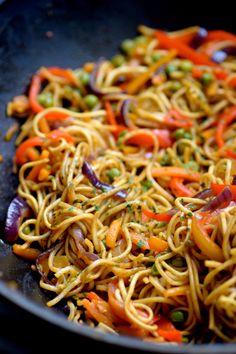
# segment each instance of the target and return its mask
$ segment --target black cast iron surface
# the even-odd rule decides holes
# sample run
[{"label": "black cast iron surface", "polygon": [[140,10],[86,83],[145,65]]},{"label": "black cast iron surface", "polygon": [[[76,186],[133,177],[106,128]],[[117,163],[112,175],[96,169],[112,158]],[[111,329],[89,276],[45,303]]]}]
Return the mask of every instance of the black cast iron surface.
[{"label": "black cast iron surface", "polygon": [[[93,61],[102,56],[109,58],[116,53],[120,42],[126,38],[135,36],[137,27],[140,23],[165,29],[176,29],[196,24],[215,29],[222,28],[236,32],[235,14],[228,0],[220,5],[202,0],[193,2],[158,0],[61,0],[20,0],[0,0],[0,153],[5,158],[0,168],[0,237],[3,233],[4,223],[7,208],[16,191],[17,181],[11,170],[14,142],[6,142],[2,139],[14,120],[5,116],[6,103],[15,95],[20,94],[25,90],[33,73],[41,66],[58,66],[75,68],[87,61]],[[133,340],[104,336],[86,328],[79,328],[66,320],[55,310],[45,309],[46,295],[41,292],[27,262],[19,259],[11,253],[11,247],[0,240],[0,275],[3,280],[17,285],[21,295],[0,282],[0,318],[1,322],[0,341],[0,353],[25,353],[48,352],[49,347],[54,353],[59,352],[63,344],[67,346],[67,351],[72,350],[106,352],[127,352],[131,354],[140,350],[154,350],[158,352],[201,353],[236,353],[236,344],[222,347],[216,346],[191,347],[155,346],[138,342]],[[54,35],[48,39],[48,31]],[[121,350],[118,344],[124,346]]]}]

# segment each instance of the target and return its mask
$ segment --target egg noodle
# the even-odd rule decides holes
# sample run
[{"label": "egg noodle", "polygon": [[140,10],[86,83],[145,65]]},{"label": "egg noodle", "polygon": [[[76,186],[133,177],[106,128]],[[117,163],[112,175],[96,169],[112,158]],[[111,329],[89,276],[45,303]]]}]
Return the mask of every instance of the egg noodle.
[{"label": "egg noodle", "polygon": [[[236,58],[224,49],[236,47],[236,36],[224,31],[206,31],[205,39],[199,36],[200,27],[193,27],[174,32],[163,32],[140,26],[138,37],[122,42],[123,54],[116,55],[111,60],[101,59],[94,63],[86,63],[83,68],[73,70],[54,67],[43,67],[34,75],[27,96],[16,96],[8,105],[8,115],[26,118],[16,141],[15,166],[19,172],[18,196],[27,203],[30,213],[20,223],[17,242],[12,246],[15,254],[34,261],[32,268],[40,274],[39,286],[49,294],[48,307],[64,303],[69,320],[114,333],[136,336],[146,340],[160,342],[234,342],[236,338],[236,190],[235,182],[236,168]],[[217,63],[212,56],[220,51],[226,56]]]}]

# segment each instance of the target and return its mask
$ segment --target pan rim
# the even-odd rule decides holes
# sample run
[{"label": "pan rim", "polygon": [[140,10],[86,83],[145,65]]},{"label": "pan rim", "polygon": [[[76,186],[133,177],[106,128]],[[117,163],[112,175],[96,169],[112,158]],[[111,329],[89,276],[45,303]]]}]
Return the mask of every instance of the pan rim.
[{"label": "pan rim", "polygon": [[135,349],[141,351],[171,354],[177,353],[190,354],[203,354],[211,352],[215,354],[234,354],[236,353],[236,343],[226,343],[204,344],[191,344],[180,346],[169,344],[161,344],[149,342],[145,342],[125,335],[118,336],[110,333],[103,333],[103,332],[85,325],[76,324],[68,320],[62,314],[51,311],[47,308],[26,297],[25,295],[18,290],[10,288],[5,281],[0,280],[0,295],[2,296],[20,308],[37,317],[59,328],[64,329],[74,334],[77,334],[98,341],[108,344],[116,345],[124,348]]}]

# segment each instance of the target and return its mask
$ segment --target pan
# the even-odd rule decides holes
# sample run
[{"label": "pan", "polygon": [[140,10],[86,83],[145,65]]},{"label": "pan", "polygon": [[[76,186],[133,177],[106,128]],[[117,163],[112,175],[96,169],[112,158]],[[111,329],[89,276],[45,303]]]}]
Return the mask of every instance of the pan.
[{"label": "pan", "polygon": [[[102,56],[109,58],[117,52],[118,45],[123,39],[135,36],[137,25],[143,24],[153,27],[172,30],[198,24],[207,28],[222,28],[236,33],[236,23],[228,1],[224,1],[221,7],[213,6],[209,3],[207,9],[203,1],[194,2],[146,0],[57,0],[53,1],[45,0],[34,2],[30,0],[14,1],[0,1],[0,110],[1,128],[0,151],[3,156],[3,160],[0,170],[0,191],[1,195],[0,212],[0,220],[1,234],[3,234],[6,212],[9,204],[16,192],[17,184],[17,178],[12,172],[12,157],[15,152],[14,139],[10,142],[4,141],[3,135],[15,120],[5,117],[5,108],[7,103],[14,95],[21,94],[25,89],[33,73],[41,66],[57,66],[77,68],[87,61],[93,61]],[[24,310],[60,328],[66,332],[74,333],[81,338],[88,338],[95,342],[111,344],[125,348],[148,352],[169,353],[236,353],[236,344],[188,345],[183,347],[146,343],[124,336],[120,337],[110,334],[105,334],[84,326],[74,324],[68,321],[60,309],[47,309],[45,305],[47,297],[40,289],[31,271],[29,263],[12,255],[11,246],[0,240],[0,270],[1,274],[0,289],[0,294]]]}]

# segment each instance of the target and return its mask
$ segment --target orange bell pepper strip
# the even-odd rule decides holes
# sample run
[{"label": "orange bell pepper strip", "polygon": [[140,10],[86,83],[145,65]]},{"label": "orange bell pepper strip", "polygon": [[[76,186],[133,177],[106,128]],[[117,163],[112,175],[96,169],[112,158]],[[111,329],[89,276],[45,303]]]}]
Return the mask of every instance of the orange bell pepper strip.
[{"label": "orange bell pepper strip", "polygon": [[158,327],[157,331],[159,335],[165,339],[165,340],[178,343],[182,343],[182,335],[180,331],[176,329],[170,320],[165,317],[161,317],[161,319],[156,323]]},{"label": "orange bell pepper strip", "polygon": [[219,40],[222,41],[228,40],[232,41],[236,43],[236,35],[233,34],[229,32],[222,30],[211,30],[207,32],[209,33],[208,34],[206,40],[207,41]]},{"label": "orange bell pepper strip", "polygon": [[236,201],[236,185],[217,184],[213,183],[211,184],[211,188],[215,196],[219,195],[226,187],[229,187],[233,195],[233,200]]},{"label": "orange bell pepper strip", "polygon": [[161,252],[165,251],[168,247],[168,243],[164,240],[163,240],[158,237],[154,236],[150,236],[149,240],[148,241],[150,249],[157,252]]},{"label": "orange bell pepper strip", "polygon": [[[58,67],[49,67],[47,68],[46,68],[49,73],[56,76],[60,77],[66,80],[68,83],[76,86],[77,84],[77,83],[76,79],[72,73],[69,69],[66,69]],[[43,77],[43,73],[41,70],[41,74]]]},{"label": "orange bell pepper strip", "polygon": [[166,213],[162,213],[158,214],[150,211],[150,210],[143,208],[142,209],[142,213],[149,218],[152,219],[156,220],[160,222],[169,222],[171,219],[173,215]]},{"label": "orange bell pepper strip", "polygon": [[39,103],[37,98],[41,88],[42,81],[40,76],[36,74],[32,78],[30,87],[29,92],[29,101],[31,108],[34,113],[38,113],[44,110],[44,107]]},{"label": "orange bell pepper strip", "polygon": [[136,232],[130,232],[131,239],[133,244],[139,248],[145,251],[146,250],[150,250],[150,245],[149,247],[148,239],[146,238],[142,235]]},{"label": "orange bell pepper strip", "polygon": [[155,168],[152,169],[152,176],[156,178],[161,177],[176,177],[191,181],[196,182],[200,180],[200,174],[196,172],[192,172],[180,167],[176,167],[168,166],[167,167],[163,167]]},{"label": "orange bell pepper strip", "polygon": [[25,259],[33,261],[39,256],[40,252],[38,249],[32,248],[24,248],[20,245],[16,244],[14,244],[12,248],[13,253]]},{"label": "orange bell pepper strip", "polygon": [[177,197],[190,197],[194,194],[183,184],[183,179],[177,177],[173,177],[170,182],[170,187],[173,194]]},{"label": "orange bell pepper strip", "polygon": [[21,143],[17,149],[16,148],[15,159],[16,163],[22,165],[27,162],[26,153],[27,155],[27,149],[29,148],[36,147],[40,147],[43,145],[43,141],[41,138],[37,137],[33,137],[31,138],[30,138]]},{"label": "orange bell pepper strip", "polygon": [[200,219],[199,221],[195,216],[193,216],[192,221],[191,231],[193,240],[197,246],[205,256],[212,260],[223,262],[224,258],[222,250],[210,237],[204,229]]},{"label": "orange bell pepper strip", "polygon": [[65,131],[63,131],[58,129],[50,131],[47,135],[46,135],[48,139],[55,141],[57,141],[63,138],[64,139],[69,143],[74,143],[74,139],[70,134]]},{"label": "orange bell pepper strip", "polygon": [[121,228],[121,224],[122,220],[120,219],[115,219],[117,220],[113,220],[108,230],[106,237],[106,243],[107,247],[112,248],[114,248],[115,247],[117,238]]},{"label": "orange bell pepper strip", "polygon": [[[126,92],[131,95],[136,94],[146,83],[159,68],[173,59],[176,55],[176,51],[172,50],[166,55],[161,58],[156,62],[150,66],[146,72],[139,75],[127,84],[126,88]],[[175,48],[170,48],[173,49]]]},{"label": "orange bell pepper strip", "polygon": [[190,60],[195,64],[198,65],[217,66],[214,62],[210,60],[207,56],[203,54],[198,52],[187,45],[183,43],[177,39],[173,39],[164,32],[159,30],[156,31],[156,36],[159,43],[160,47],[168,50],[172,50],[175,49],[180,57],[186,58]]},{"label": "orange bell pepper strip", "polygon": [[90,317],[94,319],[99,323],[103,323],[108,326],[112,328],[113,328],[113,324],[116,320],[112,312],[109,304],[104,300],[98,296],[93,292],[91,292],[87,295],[88,299],[83,299],[82,302],[83,305],[87,311],[89,316]]}]

